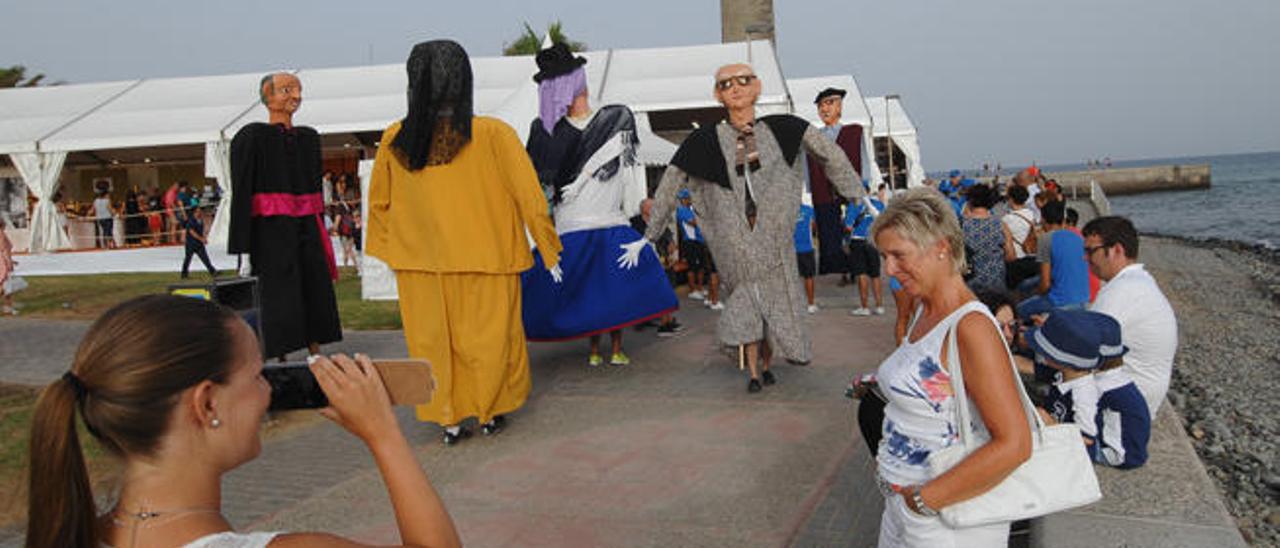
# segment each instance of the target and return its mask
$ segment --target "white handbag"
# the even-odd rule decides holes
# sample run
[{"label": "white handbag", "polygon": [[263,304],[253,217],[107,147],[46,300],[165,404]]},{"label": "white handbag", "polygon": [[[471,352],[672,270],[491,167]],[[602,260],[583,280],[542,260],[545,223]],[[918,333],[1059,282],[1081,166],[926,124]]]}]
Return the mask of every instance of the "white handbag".
[{"label": "white handbag", "polygon": [[[1088,455],[1078,427],[1071,422],[1046,426],[1029,399],[1018,372],[1014,369],[1014,378],[1022,406],[1031,427],[1033,448],[1031,456],[997,485],[981,495],[943,507],[939,512],[941,520],[950,527],[961,528],[1032,518],[1093,503],[1102,497],[1092,463]],[[959,416],[958,429],[961,443],[933,452],[927,461],[934,478],[941,475],[977,449],[957,346],[957,322],[950,328],[948,349],[951,383]]]}]

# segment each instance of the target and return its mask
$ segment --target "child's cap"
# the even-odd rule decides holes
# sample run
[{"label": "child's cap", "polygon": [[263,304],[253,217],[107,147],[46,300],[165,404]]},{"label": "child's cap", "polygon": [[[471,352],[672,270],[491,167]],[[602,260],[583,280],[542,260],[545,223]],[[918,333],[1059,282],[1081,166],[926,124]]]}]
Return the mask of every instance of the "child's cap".
[{"label": "child's cap", "polygon": [[1027,341],[1033,351],[1061,365],[1079,370],[1092,370],[1098,367],[1103,359],[1100,351],[1102,343],[1098,321],[1090,316],[1102,315],[1094,312],[1069,310],[1056,310],[1048,316],[1044,324],[1030,332]]},{"label": "child's cap", "polygon": [[1122,342],[1122,330],[1118,321],[1109,315],[1101,313],[1091,313],[1089,317],[1093,320],[1098,331],[1100,340],[1099,353],[1103,361],[1124,356],[1129,350]]},{"label": "child's cap", "polygon": [[679,199],[686,199],[691,198],[691,192],[687,189],[682,189],[678,192],[677,197]]}]

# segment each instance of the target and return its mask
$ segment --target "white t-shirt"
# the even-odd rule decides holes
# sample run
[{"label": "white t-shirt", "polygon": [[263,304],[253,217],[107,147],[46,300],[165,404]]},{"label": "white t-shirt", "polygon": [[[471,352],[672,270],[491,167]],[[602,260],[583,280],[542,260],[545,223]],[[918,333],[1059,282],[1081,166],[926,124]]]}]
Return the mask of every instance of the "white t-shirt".
[{"label": "white t-shirt", "polygon": [[100,220],[109,219],[113,217],[113,213],[111,210],[109,197],[100,197],[94,200],[93,204],[95,215],[95,219]]},{"label": "white t-shirt", "polygon": [[1025,242],[1027,237],[1035,222],[1035,213],[1025,207],[1023,208],[1014,210],[1004,216],[1002,219],[1003,224],[1008,227],[1013,239],[1016,258],[1022,258],[1031,254],[1035,250],[1023,250],[1021,245]]},{"label": "white t-shirt", "polygon": [[1153,418],[1167,392],[1171,377],[1173,361],[1177,348],[1177,323],[1174,311],[1154,279],[1141,264],[1133,264],[1124,268],[1111,280],[1101,287],[1091,307],[1092,311],[1108,314],[1121,323],[1122,341],[1130,350],[1124,357],[1124,370],[1128,372],[1146,401]]},{"label": "white t-shirt", "polygon": [[1041,192],[1038,184],[1034,183],[1026,187],[1028,193],[1028,198],[1025,206],[1035,214],[1035,219],[1038,223],[1040,220],[1040,213],[1035,201],[1035,197]]}]

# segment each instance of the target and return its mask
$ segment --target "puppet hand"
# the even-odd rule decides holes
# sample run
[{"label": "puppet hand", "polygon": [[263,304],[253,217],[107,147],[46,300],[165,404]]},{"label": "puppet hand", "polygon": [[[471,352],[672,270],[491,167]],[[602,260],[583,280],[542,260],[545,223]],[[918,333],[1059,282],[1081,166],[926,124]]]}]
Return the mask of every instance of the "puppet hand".
[{"label": "puppet hand", "polygon": [[563,273],[559,263],[548,270],[554,282],[558,284],[562,283],[563,279]]},{"label": "puppet hand", "polygon": [[627,269],[632,269],[638,265],[640,255],[643,250],[649,243],[647,239],[643,238],[630,243],[624,244],[618,246],[625,251],[618,259],[617,263],[620,268]]},{"label": "puppet hand", "polygon": [[238,272],[241,277],[247,277],[251,275],[252,271],[251,261],[249,255],[242,255],[243,261],[242,259],[241,265]]}]

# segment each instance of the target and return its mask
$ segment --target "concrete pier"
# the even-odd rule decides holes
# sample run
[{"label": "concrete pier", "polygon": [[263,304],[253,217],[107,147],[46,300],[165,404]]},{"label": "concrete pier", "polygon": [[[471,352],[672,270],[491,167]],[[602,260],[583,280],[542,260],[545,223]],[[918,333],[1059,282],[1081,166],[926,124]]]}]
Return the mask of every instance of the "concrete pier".
[{"label": "concrete pier", "polygon": [[1046,173],[1047,178],[1056,179],[1065,189],[1076,185],[1082,190],[1087,189],[1091,180],[1096,181],[1108,196],[1172,190],[1191,190],[1208,189],[1211,185],[1211,172],[1209,163],[1195,165],[1167,165],[1133,168],[1112,168],[1097,170]]},{"label": "concrete pier", "polygon": [[[1047,178],[1056,180],[1064,188],[1067,195],[1071,197],[1073,186],[1080,195],[1088,195],[1090,181],[1098,182],[1106,195],[1110,196],[1162,191],[1208,189],[1211,185],[1211,170],[1209,164],[1195,164],[1193,165],[1166,165],[1130,168],[1112,168],[1081,171],[1043,172]],[[991,177],[983,177],[979,180],[990,183]]]}]

